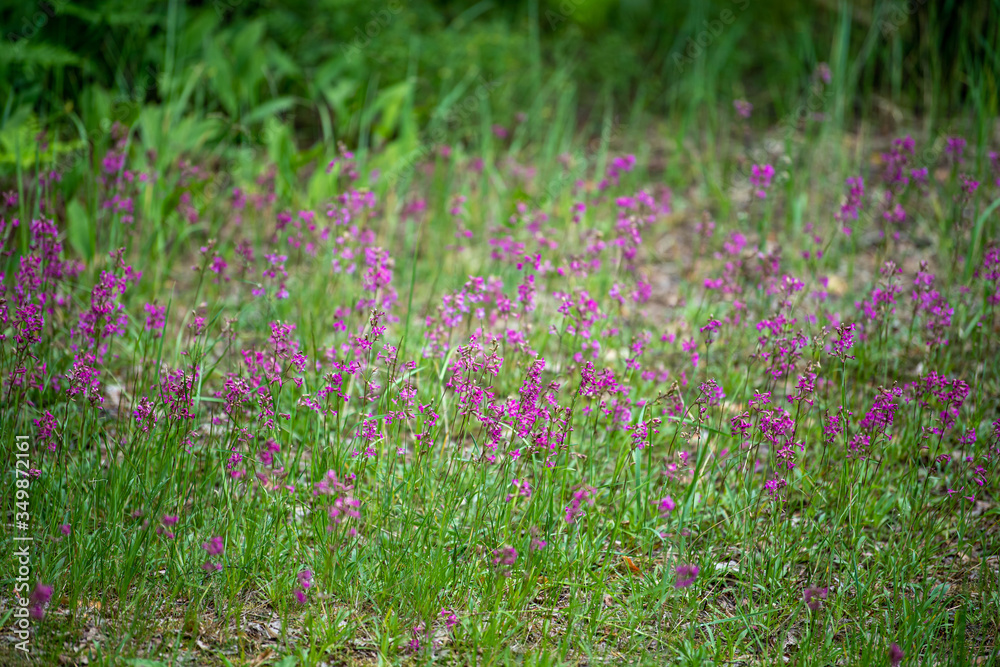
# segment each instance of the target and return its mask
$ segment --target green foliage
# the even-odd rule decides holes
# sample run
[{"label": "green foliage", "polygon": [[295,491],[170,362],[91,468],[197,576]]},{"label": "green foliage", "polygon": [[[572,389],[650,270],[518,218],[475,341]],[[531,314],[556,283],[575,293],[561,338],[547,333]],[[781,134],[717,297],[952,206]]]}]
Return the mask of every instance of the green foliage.
[{"label": "green foliage", "polygon": [[[66,125],[76,112],[90,129],[107,118],[132,121],[135,114],[108,107],[174,102],[191,85],[184,110],[223,115],[234,128],[255,133],[266,115],[288,118],[305,139],[346,140],[350,146],[367,139],[361,113],[370,109],[377,143],[395,136],[405,121],[424,126],[441,102],[471,73],[512,77],[503,97],[491,101],[491,119],[509,126],[517,112],[531,109],[553,71],[568,70],[577,88],[581,114],[586,115],[594,100],[607,95],[619,109],[638,107],[655,114],[682,112],[692,115],[735,97],[747,97],[773,120],[786,112],[820,60],[832,62],[839,93],[854,100],[843,120],[864,115],[875,99],[933,117],[951,115],[973,97],[984,109],[996,111],[999,43],[998,0],[983,3],[871,2],[856,3],[726,0],[686,3],[651,0],[525,0],[510,3],[389,0],[380,4],[339,0],[285,2],[150,0],[104,0],[91,5],[61,0],[7,7],[0,14],[6,29],[0,48],[0,95],[13,110],[29,108],[49,126]],[[412,95],[404,114],[399,100]]]}]

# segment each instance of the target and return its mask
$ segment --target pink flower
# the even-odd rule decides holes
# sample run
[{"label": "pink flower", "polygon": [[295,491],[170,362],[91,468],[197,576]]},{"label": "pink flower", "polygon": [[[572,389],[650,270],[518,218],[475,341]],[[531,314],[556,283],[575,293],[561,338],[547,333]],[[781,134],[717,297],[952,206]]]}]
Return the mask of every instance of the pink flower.
[{"label": "pink flower", "polygon": [[144,309],[147,314],[145,329],[148,331],[156,332],[164,329],[165,321],[166,307],[153,304],[145,304]]},{"label": "pink flower", "polygon": [[455,615],[453,611],[443,608],[442,608],[440,612],[440,616],[445,617],[445,624],[447,629],[450,630],[459,623],[457,616]]},{"label": "pink flower", "polygon": [[669,517],[670,513],[675,509],[676,505],[672,498],[668,495],[657,501],[657,508],[661,518],[665,518]]},{"label": "pink flower", "polygon": [[208,542],[201,544],[202,548],[206,550],[210,556],[221,555],[224,551],[224,544],[222,536],[216,536],[211,538]]},{"label": "pink flower", "polygon": [[825,84],[829,84],[832,79],[832,73],[828,63],[822,62],[817,65],[815,72],[815,76]]},{"label": "pink flower", "polygon": [[518,554],[517,550],[512,546],[507,546],[493,551],[493,565],[498,566],[501,574],[505,577],[511,576],[511,568],[517,560]]},{"label": "pink flower", "polygon": [[71,534],[71,525],[69,524],[64,524],[59,526],[60,531],[63,535],[68,536]]},{"label": "pink flower", "polygon": [[681,565],[676,568],[677,579],[675,585],[677,589],[690,587],[689,586],[693,583],[699,572],[699,569],[697,565],[689,564]]},{"label": "pink flower", "polygon": [[29,604],[30,608],[29,613],[30,617],[36,619],[40,619],[44,617],[45,609],[51,598],[53,591],[53,587],[43,584],[39,581],[29,597]]},{"label": "pink flower", "polygon": [[890,665],[893,667],[898,667],[905,656],[900,647],[894,641],[889,648],[888,654]]},{"label": "pink flower", "polygon": [[766,164],[764,165],[752,165],[750,180],[752,186],[756,188],[755,195],[759,198],[764,199],[767,195],[766,191],[770,188],[775,171],[772,165]]},{"label": "pink flower", "polygon": [[815,587],[805,587],[803,594],[803,600],[810,610],[817,611],[821,605],[821,600],[826,600],[828,596],[828,588],[826,587],[821,588]]},{"label": "pink flower", "polygon": [[493,564],[496,565],[500,564],[505,565],[514,565],[518,555],[516,548],[509,546],[498,549],[493,552],[494,556]]},{"label": "pink flower", "polygon": [[[223,537],[216,536],[211,538],[208,542],[201,544],[202,548],[211,556],[215,556],[223,554],[224,550],[224,546]],[[209,561],[203,564],[202,567],[206,572],[212,572],[222,570],[222,564],[213,563]]]}]

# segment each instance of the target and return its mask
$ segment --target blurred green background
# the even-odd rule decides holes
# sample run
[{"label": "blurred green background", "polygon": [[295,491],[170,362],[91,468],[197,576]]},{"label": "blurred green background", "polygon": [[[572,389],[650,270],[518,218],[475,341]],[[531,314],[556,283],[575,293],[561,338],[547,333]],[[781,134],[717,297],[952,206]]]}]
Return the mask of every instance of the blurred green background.
[{"label": "blurred green background", "polygon": [[135,125],[145,107],[162,110],[176,124],[182,116],[200,119],[203,142],[267,142],[266,125],[277,117],[299,147],[340,142],[365,150],[412,137],[436,125],[436,138],[454,140],[483,135],[482,127],[525,125],[525,140],[546,138],[546,126],[558,116],[571,120],[578,132],[597,132],[609,116],[625,115],[633,121],[652,117],[711,129],[735,98],[754,103],[754,124],[776,124],[803,108],[820,61],[830,63],[832,104],[820,101],[834,121],[846,125],[865,118],[890,126],[908,118],[929,122],[964,116],[989,133],[988,120],[997,116],[997,73],[1000,62],[1000,0],[968,1],[705,0],[683,3],[652,0],[538,0],[466,2],[443,0],[279,0],[110,0],[91,2],[5,0],[0,11],[3,39],[0,48],[0,146],[4,164],[33,159],[29,140],[42,129],[55,130],[60,151],[72,140],[91,142],[114,121]]}]

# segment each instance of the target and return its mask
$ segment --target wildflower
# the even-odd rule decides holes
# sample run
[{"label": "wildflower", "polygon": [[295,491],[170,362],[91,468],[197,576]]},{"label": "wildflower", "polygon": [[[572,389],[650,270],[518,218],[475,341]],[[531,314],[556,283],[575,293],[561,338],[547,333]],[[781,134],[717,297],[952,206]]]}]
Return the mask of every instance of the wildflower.
[{"label": "wildflower", "polygon": [[440,616],[445,617],[445,624],[447,629],[450,630],[454,627],[459,623],[458,619],[454,612],[443,607],[440,611]]},{"label": "wildflower", "polygon": [[900,647],[894,642],[889,646],[888,656],[891,667],[898,667],[905,656]]},{"label": "wildflower", "polygon": [[417,625],[413,626],[411,630],[412,638],[407,646],[408,650],[415,652],[421,650],[421,643],[420,639],[421,635],[425,633],[425,627],[423,623],[418,623]]},{"label": "wildflower", "polygon": [[[209,556],[215,556],[223,554],[224,550],[224,544],[222,536],[216,536],[211,538],[208,542],[202,544],[201,547],[207,552]],[[201,566],[207,572],[218,571],[222,569],[222,565],[208,561]]]},{"label": "wildflower", "polygon": [[[517,479],[513,479],[513,485],[518,491],[518,495],[530,499],[532,495],[532,488],[528,480],[521,481]],[[506,500],[509,502],[514,496],[514,494],[508,494]]]},{"label": "wildflower", "polygon": [[764,165],[752,165],[751,170],[750,183],[755,188],[755,194],[758,198],[762,199],[766,198],[766,191],[770,188],[775,171],[772,165],[766,164]]},{"label": "wildflower", "polygon": [[673,510],[675,509],[676,505],[673,499],[668,495],[657,501],[657,508],[661,518],[668,518]]},{"label": "wildflower", "polygon": [[954,162],[963,162],[963,154],[968,142],[963,137],[951,136],[946,139],[946,143],[945,154],[949,156]]},{"label": "wildflower", "polygon": [[53,587],[48,585],[43,584],[39,581],[29,597],[29,614],[31,618],[38,619],[42,619],[45,614],[45,608],[48,604],[51,598],[53,591]]},{"label": "wildflower", "polygon": [[821,588],[815,587],[806,587],[803,592],[803,600],[810,610],[817,611],[821,605],[821,600],[826,600],[828,596],[828,588],[826,587]]},{"label": "wildflower", "polygon": [[[699,390],[700,394],[699,398],[696,402],[705,405],[714,407],[720,405],[726,395],[715,379],[711,379],[706,382],[699,385]],[[702,414],[707,410],[703,407]]]},{"label": "wildflower", "polygon": [[979,182],[972,179],[963,174],[960,177],[962,186],[962,190],[965,195],[971,197],[975,193],[979,186]]},{"label": "wildflower", "polygon": [[161,331],[165,325],[165,321],[166,307],[148,303],[143,307],[147,314],[145,326],[145,331],[157,332]]},{"label": "wildflower", "polygon": [[829,65],[825,62],[820,62],[817,66],[815,73],[816,78],[820,80],[825,84],[830,84],[832,77],[832,73]]},{"label": "wildflower", "polygon": [[170,527],[176,525],[179,519],[178,515],[164,515],[161,520],[161,526],[157,527],[156,533],[164,536],[168,539],[175,539],[175,534],[167,530]]},{"label": "wildflower", "polygon": [[885,164],[884,178],[890,185],[905,186],[910,182],[905,170],[914,157],[915,141],[909,136],[895,139],[891,151],[880,156]]},{"label": "wildflower", "polygon": [[590,505],[594,505],[594,488],[585,485],[574,491],[571,503],[565,509],[565,517],[566,523],[571,524],[575,523],[577,519],[585,515],[580,506],[585,502]]},{"label": "wildflower", "polygon": [[308,569],[304,569],[297,574],[296,577],[299,588],[294,590],[294,594],[297,600],[301,604],[305,604],[307,601],[307,591],[312,585],[313,572]]},{"label": "wildflower", "polygon": [[704,326],[699,328],[699,331],[703,333],[706,332],[713,333],[719,329],[721,325],[719,321],[713,318],[710,318],[708,323]]},{"label": "wildflower", "polygon": [[540,551],[547,546],[547,542],[545,540],[538,538],[539,530],[536,526],[532,526],[529,530],[531,536],[531,540],[529,548],[530,551]]},{"label": "wildflower", "polygon": [[224,551],[224,547],[223,538],[220,536],[215,536],[209,541],[202,544],[202,548],[206,550],[209,555],[221,555]]},{"label": "wildflower", "polygon": [[733,105],[737,114],[743,118],[748,119],[752,113],[753,107],[752,103],[745,100],[734,100]]},{"label": "wildflower", "polygon": [[[342,483],[331,469],[320,482],[314,484],[314,496],[326,495],[333,497],[333,501],[328,511],[329,518],[337,525],[351,519],[360,519],[360,501],[352,495],[354,486],[346,483],[346,478]],[[349,536],[354,536],[357,532],[356,528],[352,526],[348,531]],[[331,532],[335,527],[331,525],[326,528]]]},{"label": "wildflower", "polygon": [[63,535],[68,536],[71,534],[71,525],[69,524],[64,524],[59,526],[60,531]]},{"label": "wildflower", "polygon": [[856,359],[853,355],[848,354],[854,343],[854,332],[856,325],[852,323],[844,323],[837,327],[836,332],[839,338],[833,342],[833,349],[832,354],[844,362],[848,359]]},{"label": "wildflower", "polygon": [[845,203],[841,205],[840,211],[835,216],[836,220],[844,224],[843,231],[846,235],[850,236],[852,229],[845,224],[849,221],[858,219],[862,201],[865,192],[864,181],[861,176],[846,179],[846,184],[849,190]]},{"label": "wildflower", "polygon": [[681,565],[676,568],[677,579],[675,585],[677,589],[690,587],[689,586],[693,583],[699,572],[699,569],[697,565],[689,564]]},{"label": "wildflower", "polygon": [[511,568],[514,564],[518,556],[517,550],[512,546],[507,546],[493,551],[494,558],[492,562],[495,567],[500,565],[499,570],[503,577],[507,577],[511,576]]}]

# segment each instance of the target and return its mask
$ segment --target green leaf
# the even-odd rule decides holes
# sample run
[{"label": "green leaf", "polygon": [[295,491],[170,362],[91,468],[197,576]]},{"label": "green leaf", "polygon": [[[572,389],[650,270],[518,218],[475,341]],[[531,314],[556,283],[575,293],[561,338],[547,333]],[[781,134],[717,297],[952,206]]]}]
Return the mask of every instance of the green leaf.
[{"label": "green leaf", "polygon": [[71,200],[67,206],[67,237],[72,248],[89,264],[95,253],[96,240],[95,236],[96,226],[91,225],[87,212],[78,200]]},{"label": "green leaf", "polygon": [[258,106],[243,118],[243,124],[250,125],[276,115],[294,106],[296,99],[286,96],[270,100]]}]

